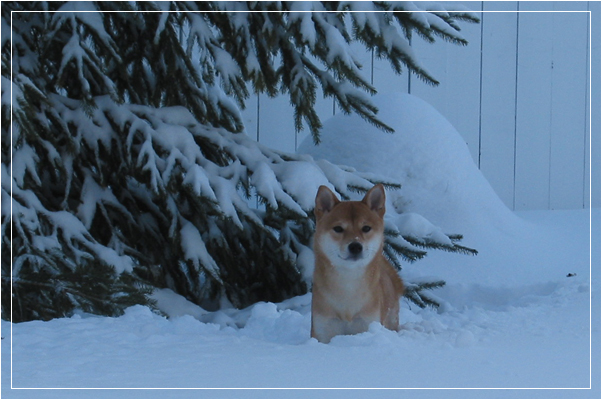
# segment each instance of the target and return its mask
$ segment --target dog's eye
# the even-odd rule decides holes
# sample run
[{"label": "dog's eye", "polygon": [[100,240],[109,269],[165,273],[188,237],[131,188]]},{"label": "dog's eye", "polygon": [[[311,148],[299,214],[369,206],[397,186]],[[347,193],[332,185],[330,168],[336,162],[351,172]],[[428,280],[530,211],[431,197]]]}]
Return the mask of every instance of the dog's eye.
[{"label": "dog's eye", "polygon": [[371,227],[366,225],[367,226],[363,226],[362,228],[362,232],[366,233],[370,231],[371,231],[372,228]]},{"label": "dog's eye", "polygon": [[333,231],[337,233],[341,233],[343,232],[343,228],[340,226],[335,226],[333,229]]}]

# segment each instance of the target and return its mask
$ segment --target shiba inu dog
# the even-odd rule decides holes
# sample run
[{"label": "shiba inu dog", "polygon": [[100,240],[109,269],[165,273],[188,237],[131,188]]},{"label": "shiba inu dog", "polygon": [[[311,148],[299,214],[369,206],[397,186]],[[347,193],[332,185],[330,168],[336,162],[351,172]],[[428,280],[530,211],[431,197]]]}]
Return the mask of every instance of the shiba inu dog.
[{"label": "shiba inu dog", "polygon": [[384,231],[385,197],[384,187],[379,184],[368,191],[362,201],[340,201],[331,190],[324,186],[319,187],[315,203],[316,230],[314,238],[315,268],[313,275],[313,293],[311,311],[311,336],[324,343],[328,343],[336,335],[361,333],[367,331],[370,323],[376,321],[391,330],[399,330],[399,300],[404,291],[403,283],[396,271],[383,255]]}]

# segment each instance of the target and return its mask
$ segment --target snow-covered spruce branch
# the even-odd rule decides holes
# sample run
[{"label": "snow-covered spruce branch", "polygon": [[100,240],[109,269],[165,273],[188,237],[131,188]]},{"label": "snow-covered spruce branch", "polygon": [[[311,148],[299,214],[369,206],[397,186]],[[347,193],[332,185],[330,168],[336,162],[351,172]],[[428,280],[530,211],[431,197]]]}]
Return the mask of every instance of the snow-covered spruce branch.
[{"label": "snow-covered spruce branch", "polygon": [[424,293],[425,290],[431,290],[445,286],[445,281],[440,280],[440,281],[425,282],[421,282],[417,283],[416,282],[406,283],[405,292],[405,297],[415,304],[422,308],[431,307],[438,308],[441,304],[437,298],[427,293]]},{"label": "snow-covered spruce branch", "polygon": [[[30,313],[34,316],[41,319],[49,319],[56,316],[56,309],[53,309],[53,300],[57,299],[61,302],[60,297],[66,297],[78,304],[78,308],[85,312],[96,313],[100,310],[104,310],[104,313],[110,315],[115,313],[116,307],[128,306],[132,304],[131,296],[133,291],[131,286],[134,281],[134,278],[121,276],[122,292],[108,293],[104,290],[96,290],[102,298],[90,294],[95,292],[92,288],[96,285],[102,285],[102,281],[98,279],[98,275],[90,274],[86,276],[84,271],[74,271],[80,273],[84,272],[84,279],[80,278],[76,285],[80,287],[79,290],[73,283],[65,284],[63,280],[53,279],[46,281],[33,281],[21,278],[16,278],[9,276],[2,276],[2,280],[5,285],[12,285],[16,296],[18,296],[18,291],[25,286],[37,288],[39,292],[45,293],[47,296],[52,297],[46,306],[47,310],[41,309],[22,310],[23,305],[19,301],[16,305],[20,308],[19,313],[23,314]],[[151,294],[153,290],[150,286],[144,290],[136,294],[139,302],[149,303],[150,307],[155,305],[151,299],[150,303],[145,297]]]}]

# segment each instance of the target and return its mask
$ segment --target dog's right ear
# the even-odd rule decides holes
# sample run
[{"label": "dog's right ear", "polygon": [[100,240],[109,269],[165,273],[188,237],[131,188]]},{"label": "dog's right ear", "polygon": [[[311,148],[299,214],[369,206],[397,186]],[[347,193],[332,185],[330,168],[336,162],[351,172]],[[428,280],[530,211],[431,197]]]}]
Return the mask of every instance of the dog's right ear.
[{"label": "dog's right ear", "polygon": [[320,186],[316,196],[314,213],[317,221],[326,213],[329,212],[340,202],[333,192],[327,187],[322,185]]}]

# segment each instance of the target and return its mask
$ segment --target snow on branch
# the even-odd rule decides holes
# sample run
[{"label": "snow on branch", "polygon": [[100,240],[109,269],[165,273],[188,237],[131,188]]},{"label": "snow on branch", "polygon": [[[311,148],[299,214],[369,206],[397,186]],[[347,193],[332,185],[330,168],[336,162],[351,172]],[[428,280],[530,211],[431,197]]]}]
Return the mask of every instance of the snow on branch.
[{"label": "snow on branch", "polygon": [[[12,179],[3,162],[2,167],[2,198],[12,198],[12,218],[4,218],[3,223],[3,231],[6,231],[6,225],[11,219],[26,249],[24,253],[14,259],[13,273],[18,276],[19,269],[25,259],[41,266],[49,262],[49,255],[59,253],[73,254],[76,263],[86,258],[97,257],[113,267],[118,274],[132,271],[133,263],[131,258],[105,246],[100,245],[89,233],[86,227],[79,218],[69,212],[60,210],[56,211],[48,210],[33,191],[21,189],[19,184]],[[8,204],[3,203],[3,216],[8,217],[9,209],[4,209]],[[19,159],[23,154],[17,154],[15,158]],[[13,183],[11,193],[11,180]]]}]

